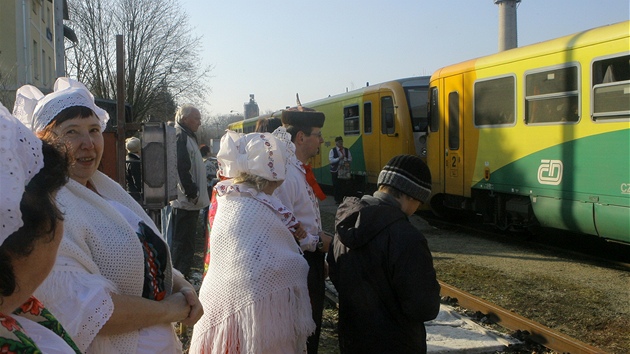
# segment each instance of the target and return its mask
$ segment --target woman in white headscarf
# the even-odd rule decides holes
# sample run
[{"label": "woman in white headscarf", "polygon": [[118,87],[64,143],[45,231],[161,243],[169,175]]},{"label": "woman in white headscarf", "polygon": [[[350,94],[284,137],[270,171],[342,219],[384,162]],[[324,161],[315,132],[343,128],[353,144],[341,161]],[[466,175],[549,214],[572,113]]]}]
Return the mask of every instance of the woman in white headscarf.
[{"label": "woman in white headscarf", "polygon": [[55,194],[68,180],[68,162],[65,154],[49,144],[43,143],[0,104],[0,190],[0,351],[18,353],[79,353],[78,348],[54,316],[41,302],[31,295],[52,269],[63,232],[63,217],[55,203]]},{"label": "woman in white headscarf", "polygon": [[201,315],[202,309],[193,287],[177,272],[173,270],[167,245],[153,222],[136,201],[117,183],[98,170],[104,147],[102,132],[109,117],[105,111],[96,106],[92,95],[81,83],[67,78],[58,78],[53,92],[44,96],[35,88],[28,85],[18,89],[14,114],[45,141],[59,141],[66,145],[71,162],[69,183],[58,192],[56,200],[65,217],[64,234],[54,268],[36,293],[58,317],[81,351],[88,353],[177,353],[183,350],[171,323],[179,321],[187,325],[193,325]]},{"label": "woman in white headscarf", "polygon": [[307,284],[308,267],[294,234],[299,225],[294,216],[272,193],[284,181],[286,170],[285,163],[290,153],[287,149],[287,143],[279,140],[269,133],[253,133],[242,136],[229,130],[222,139],[220,150],[217,156],[222,175],[231,179],[217,183],[218,207],[211,233],[210,254],[210,263],[200,291],[200,298],[204,308],[204,315],[194,328],[191,342],[190,353],[257,353],[292,354],[305,352],[307,336],[314,331],[315,325],[312,319]]}]

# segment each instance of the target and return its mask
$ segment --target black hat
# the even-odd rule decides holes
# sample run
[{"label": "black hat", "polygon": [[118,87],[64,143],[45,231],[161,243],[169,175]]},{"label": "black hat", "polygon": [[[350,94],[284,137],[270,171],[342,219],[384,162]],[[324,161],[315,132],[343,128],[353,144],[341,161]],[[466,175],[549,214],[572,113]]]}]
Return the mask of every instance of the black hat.
[{"label": "black hat", "polygon": [[304,111],[292,110],[291,109],[282,111],[281,118],[283,125],[288,126],[295,126],[308,128],[311,127],[323,128],[325,117],[324,113],[320,112],[312,111]]},{"label": "black hat", "polygon": [[378,178],[377,185],[388,185],[415,199],[426,203],[430,196],[431,192],[431,175],[428,167],[419,157],[412,155],[399,155],[392,158],[384,167],[381,171]]}]

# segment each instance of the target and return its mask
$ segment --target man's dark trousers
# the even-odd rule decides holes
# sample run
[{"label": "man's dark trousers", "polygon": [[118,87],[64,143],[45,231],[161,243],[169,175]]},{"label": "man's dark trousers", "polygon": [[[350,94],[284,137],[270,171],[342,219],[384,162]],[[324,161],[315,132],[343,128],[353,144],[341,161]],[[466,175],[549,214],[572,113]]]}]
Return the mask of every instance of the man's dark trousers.
[{"label": "man's dark trousers", "polygon": [[190,210],[173,208],[173,230],[171,252],[173,267],[180,271],[186,277],[191,277],[190,271],[194,255],[198,217],[199,217],[199,210]]}]

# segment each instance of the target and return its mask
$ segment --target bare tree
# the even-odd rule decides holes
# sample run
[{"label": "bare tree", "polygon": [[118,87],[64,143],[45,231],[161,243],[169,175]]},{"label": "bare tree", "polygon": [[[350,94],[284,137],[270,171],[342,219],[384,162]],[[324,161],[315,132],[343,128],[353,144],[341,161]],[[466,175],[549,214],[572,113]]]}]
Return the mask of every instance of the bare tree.
[{"label": "bare tree", "polygon": [[116,34],[122,34],[125,42],[125,77],[126,83],[125,100],[132,105],[134,121],[146,120],[150,114],[160,120],[172,119],[175,112],[176,102],[188,102],[200,104],[209,90],[206,82],[212,69],[210,65],[202,67],[200,57],[201,38],[193,35],[186,16],[178,0],[90,0],[68,2],[79,43],[69,55],[69,72],[87,85],[97,97],[112,99],[116,99],[116,47],[115,38]]},{"label": "bare tree", "polygon": [[204,117],[202,123],[203,128],[207,135],[207,138],[212,138],[216,139],[221,137],[227,128],[230,123],[236,122],[244,119],[244,116],[241,114],[221,114],[223,115],[210,116]]},{"label": "bare tree", "polygon": [[[7,109],[11,111],[13,107],[15,99],[16,87],[15,83],[18,82],[16,78],[17,64],[7,63],[0,58],[0,101]],[[0,51],[0,56],[2,55],[2,51]]]}]

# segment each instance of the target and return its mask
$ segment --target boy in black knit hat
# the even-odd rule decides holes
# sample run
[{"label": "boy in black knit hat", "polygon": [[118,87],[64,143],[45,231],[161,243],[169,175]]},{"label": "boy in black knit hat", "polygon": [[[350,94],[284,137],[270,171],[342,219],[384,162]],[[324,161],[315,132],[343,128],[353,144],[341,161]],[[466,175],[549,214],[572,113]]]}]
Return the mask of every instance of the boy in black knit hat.
[{"label": "boy in black knit hat", "polygon": [[440,310],[439,286],[427,242],[422,233],[409,222],[408,217],[414,213],[421,204],[428,202],[431,192],[431,177],[429,169],[420,158],[410,155],[399,155],[391,159],[378,176],[378,191],[361,199],[352,197],[346,198],[337,211],[335,226],[336,232],[332,248],[328,254],[329,274],[339,294],[339,341],[341,353],[426,353],[426,333],[424,322],[434,319]]}]

